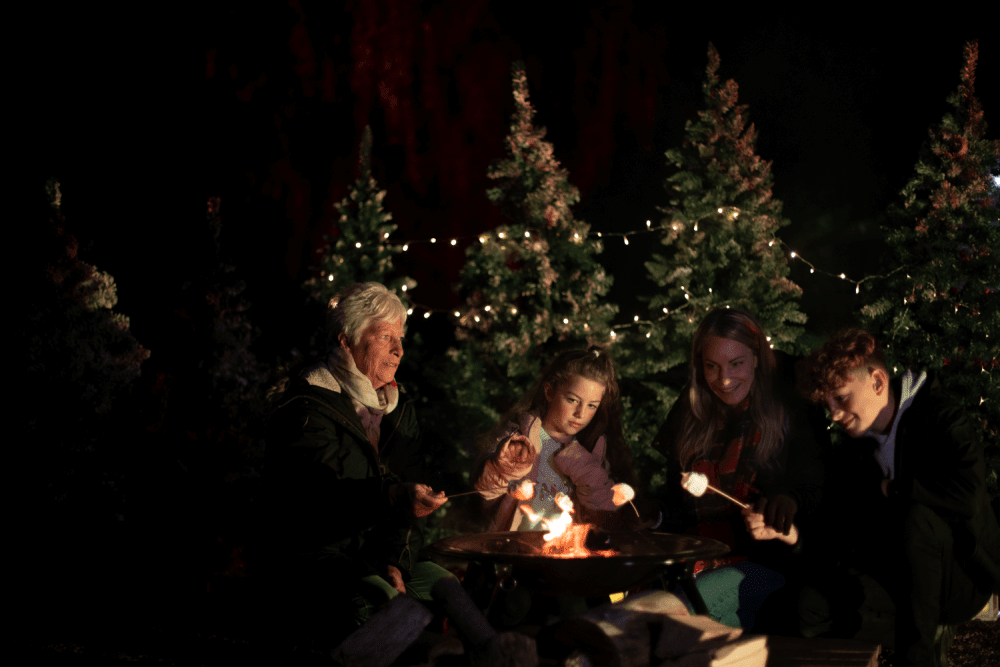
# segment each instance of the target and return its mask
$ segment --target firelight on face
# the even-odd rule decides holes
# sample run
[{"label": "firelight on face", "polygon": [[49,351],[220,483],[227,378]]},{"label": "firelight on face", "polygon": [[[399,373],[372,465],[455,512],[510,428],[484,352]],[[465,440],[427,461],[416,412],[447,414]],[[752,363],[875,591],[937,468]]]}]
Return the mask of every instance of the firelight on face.
[{"label": "firelight on face", "polygon": [[403,354],[402,341],[404,332],[401,320],[396,320],[391,322],[379,321],[370,324],[361,337],[357,344],[349,348],[359,372],[369,378],[376,390],[393,381],[395,373]]},{"label": "firelight on face", "polygon": [[704,347],[702,364],[705,380],[712,392],[722,401],[728,405],[736,405],[742,402],[748,395],[753,382],[756,359],[751,349],[745,345],[736,341],[711,335],[707,340]]},{"label": "firelight on face", "polygon": [[589,424],[600,405],[605,388],[604,384],[575,375],[555,389],[547,383],[545,387],[545,396],[549,403],[542,425],[546,432],[556,440],[567,439],[573,437]]}]

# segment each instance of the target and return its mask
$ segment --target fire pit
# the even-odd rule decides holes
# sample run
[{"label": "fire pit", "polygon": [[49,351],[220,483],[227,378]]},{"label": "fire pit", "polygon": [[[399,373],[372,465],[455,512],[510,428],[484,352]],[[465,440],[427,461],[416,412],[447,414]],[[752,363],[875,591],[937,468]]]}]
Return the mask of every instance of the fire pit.
[{"label": "fire pit", "polygon": [[705,613],[704,605],[693,584],[692,571],[695,560],[714,558],[729,552],[728,546],[715,540],[664,533],[632,532],[605,533],[594,531],[586,537],[586,547],[592,553],[581,557],[562,557],[544,554],[545,541],[543,532],[519,531],[455,536],[434,543],[428,548],[437,555],[487,564],[511,564],[518,585],[548,593],[567,592],[585,596],[605,595],[634,588],[666,575],[671,582],[689,583],[683,588],[698,613]]}]

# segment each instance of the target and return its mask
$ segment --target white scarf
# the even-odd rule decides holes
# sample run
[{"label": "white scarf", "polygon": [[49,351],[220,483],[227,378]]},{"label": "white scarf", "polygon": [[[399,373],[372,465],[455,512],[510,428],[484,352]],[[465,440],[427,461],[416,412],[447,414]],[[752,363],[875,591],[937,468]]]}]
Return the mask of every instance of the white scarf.
[{"label": "white scarf", "polygon": [[399,393],[394,383],[387,384],[376,391],[368,377],[360,373],[356,366],[353,357],[347,349],[338,348],[324,361],[318,362],[303,370],[301,375],[310,385],[319,386],[338,393],[346,393],[351,399],[373,447],[378,448],[381,417],[394,410],[398,403]]},{"label": "white scarf", "polygon": [[897,428],[901,415],[909,406],[918,391],[927,379],[926,371],[922,372],[919,377],[915,377],[912,371],[907,371],[902,378],[901,389],[901,394],[899,398],[899,405],[890,432],[886,435],[870,432],[868,434],[875,438],[879,445],[874,454],[887,479],[894,480],[894,459],[895,439]]}]

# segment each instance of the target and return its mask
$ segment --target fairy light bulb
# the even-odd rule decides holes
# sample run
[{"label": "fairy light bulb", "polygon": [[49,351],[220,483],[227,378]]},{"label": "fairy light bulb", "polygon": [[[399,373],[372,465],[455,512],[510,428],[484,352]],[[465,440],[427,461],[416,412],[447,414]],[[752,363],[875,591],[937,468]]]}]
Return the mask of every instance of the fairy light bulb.
[{"label": "fairy light bulb", "polygon": [[328,276],[328,281],[332,282],[334,280],[334,276],[332,274]]},{"label": "fairy light bulb", "polygon": [[694,231],[698,231],[698,223],[696,222],[693,229]]},{"label": "fairy light bulb", "polygon": [[478,323],[479,321],[480,323],[480,318],[477,314],[475,317],[474,315],[474,321]]},{"label": "fairy light bulb", "polygon": [[359,242],[356,242],[355,245],[355,247],[360,249],[362,246],[363,245]]},{"label": "fairy light bulb", "polygon": [[454,246],[457,244],[457,239],[452,239],[450,242],[451,245]]},{"label": "fairy light bulb", "polygon": [[436,238],[432,237],[430,240],[431,244],[436,243]]},{"label": "fairy light bulb", "polygon": [[479,239],[482,244],[485,244],[486,240],[485,236],[480,236]]},{"label": "fairy light bulb", "polygon": [[768,342],[771,341],[771,337],[770,336],[766,336],[766,339]]},{"label": "fairy light bulb", "polygon": [[768,244],[770,248],[771,247],[774,245],[774,241],[772,239]]},{"label": "fairy light bulb", "polygon": [[567,318],[565,318],[561,321],[563,321],[563,324],[568,324],[569,322]]},{"label": "fairy light bulb", "polygon": [[651,228],[651,221],[649,220],[646,221],[647,229],[647,230]]},{"label": "fairy light bulb", "polygon": [[721,214],[722,212],[723,214],[723,207],[722,209],[721,207],[717,209],[717,212]]},{"label": "fairy light bulb", "polygon": [[610,333],[610,338],[614,339],[615,337],[616,339],[616,332],[612,330]]},{"label": "fairy light bulb", "polygon": [[511,312],[514,315],[518,314],[516,313],[518,312],[516,307],[512,307]]},{"label": "fairy light bulb", "polygon": [[690,300],[690,295],[689,293],[685,293],[685,295],[684,295],[687,300]]},{"label": "fairy light bulb", "polygon": [[407,291],[407,287],[404,283],[401,287],[401,289],[403,292]]},{"label": "fairy light bulb", "polygon": [[713,288],[709,288],[709,290],[708,290],[710,294],[711,294],[713,290],[711,289]]},{"label": "fairy light bulb", "polygon": [[414,309],[410,308],[408,309],[407,310],[407,315],[412,315]]},{"label": "fairy light bulb", "polygon": [[525,238],[530,238],[530,233],[529,231],[525,231],[524,234]]},{"label": "fairy light bulb", "polygon": [[843,273],[839,274],[839,276],[842,280],[845,279],[846,279],[846,275]]},{"label": "fairy light bulb", "polygon": [[574,239],[577,240],[579,239],[579,235],[578,233],[574,233]]},{"label": "fairy light bulb", "polygon": [[651,337],[651,332],[647,332],[646,335],[646,337],[647,339]]},{"label": "fairy light bulb", "polygon": [[815,272],[815,269],[814,268],[810,268],[810,272],[811,274]]},{"label": "fairy light bulb", "polygon": [[505,238],[505,234],[504,232],[500,232],[499,231],[498,236],[500,239],[504,239]]},{"label": "fairy light bulb", "polygon": [[634,322],[638,322],[639,321],[639,317],[640,316],[636,315],[634,317]]},{"label": "fairy light bulb", "polygon": [[490,312],[491,310],[491,306],[487,305],[484,309],[486,312]]},{"label": "fairy light bulb", "polygon": [[666,314],[668,313],[668,309],[665,307],[663,308],[662,309],[664,314]]},{"label": "fairy light bulb", "polygon": [[429,311],[424,313],[423,317],[426,319],[430,317],[430,313]]},{"label": "fairy light bulb", "polygon": [[630,244],[629,243],[627,236],[623,236],[624,243],[626,246]]},{"label": "fairy light bulb", "polygon": [[408,250],[408,244],[404,244],[402,247],[402,248],[404,252]]},{"label": "fairy light bulb", "polygon": [[454,316],[456,317],[460,317],[460,312],[458,311],[454,311]]},{"label": "fairy light bulb", "polygon": [[387,231],[383,236],[384,239],[388,239],[389,235],[389,234]]},{"label": "fairy light bulb", "polygon": [[860,290],[860,283],[856,285],[856,294],[859,294]]},{"label": "fairy light bulb", "polygon": [[796,258],[796,252],[794,251],[792,251],[790,255],[792,259]]}]

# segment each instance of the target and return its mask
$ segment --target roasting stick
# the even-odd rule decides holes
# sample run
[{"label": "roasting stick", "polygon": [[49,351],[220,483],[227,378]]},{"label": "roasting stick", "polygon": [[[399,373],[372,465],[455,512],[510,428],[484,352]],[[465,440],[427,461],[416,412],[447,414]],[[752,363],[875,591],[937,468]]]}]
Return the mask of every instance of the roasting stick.
[{"label": "roasting stick", "polygon": [[[453,498],[463,496],[480,493],[480,490],[475,490],[471,491],[463,492],[455,494],[449,494],[446,496],[449,500]],[[483,491],[500,490],[505,489],[508,487],[499,487],[492,489],[486,489]]]},{"label": "roasting stick", "polygon": [[745,509],[749,509],[750,506],[738,500],[718,489],[710,485],[706,476],[700,473],[690,473],[686,472],[682,474],[682,487],[694,496],[699,497],[703,495],[706,490],[710,490],[726,498],[736,504]]},{"label": "roasting stick", "polygon": [[728,499],[741,507],[749,510],[750,506],[732,497],[718,489],[708,484],[708,489]]}]

